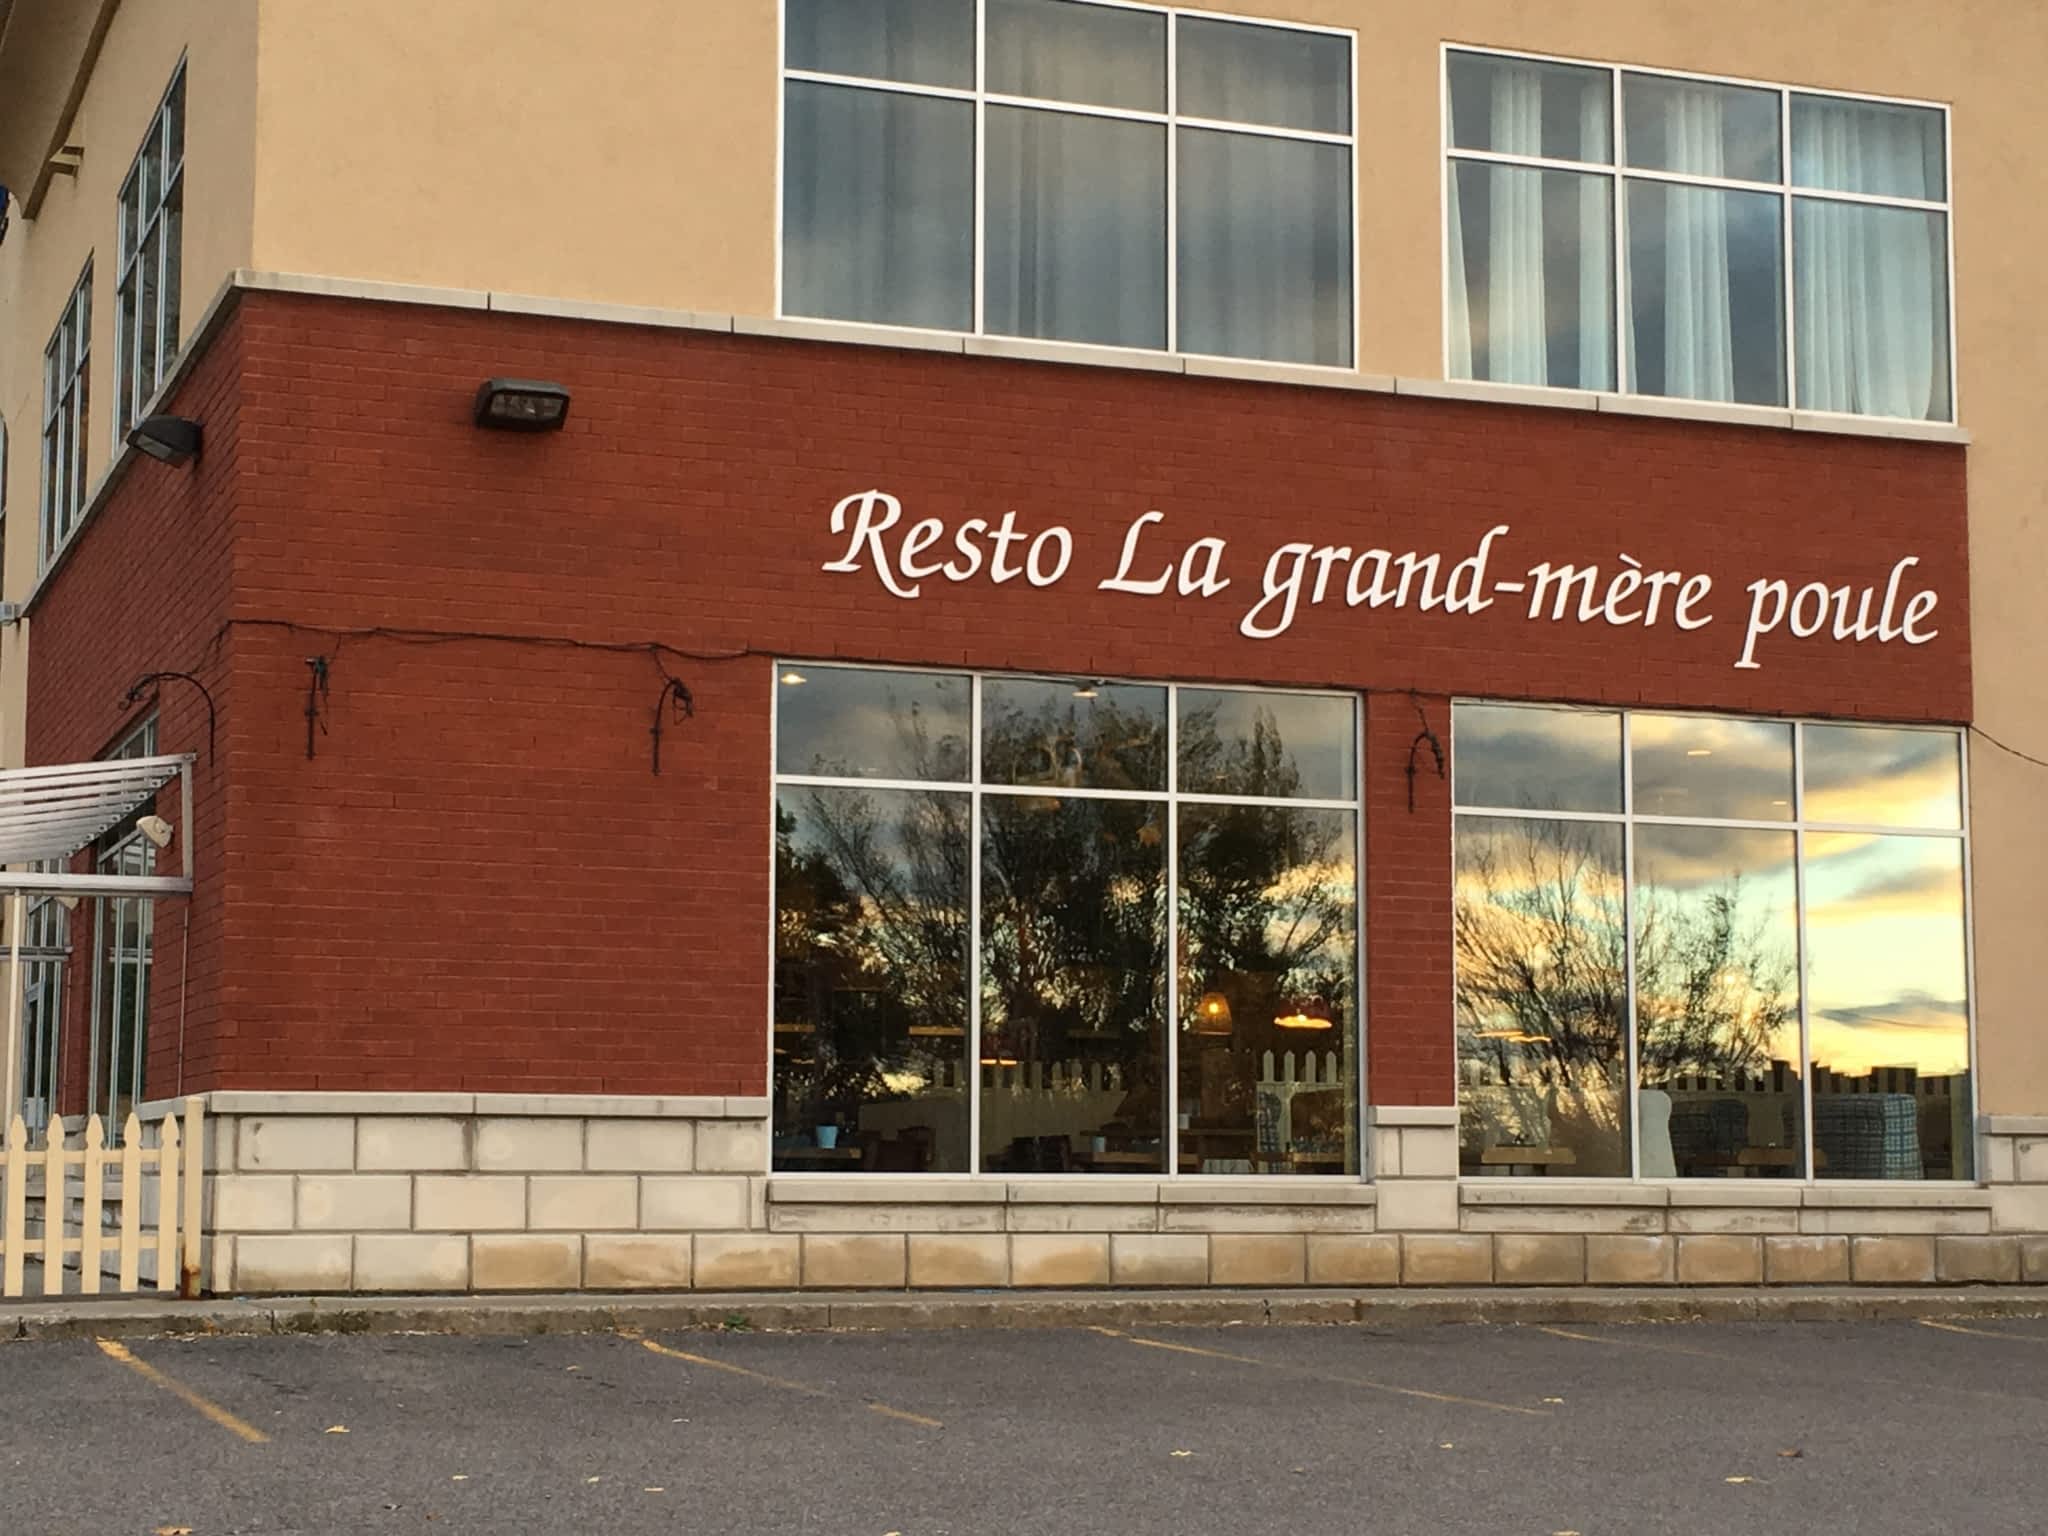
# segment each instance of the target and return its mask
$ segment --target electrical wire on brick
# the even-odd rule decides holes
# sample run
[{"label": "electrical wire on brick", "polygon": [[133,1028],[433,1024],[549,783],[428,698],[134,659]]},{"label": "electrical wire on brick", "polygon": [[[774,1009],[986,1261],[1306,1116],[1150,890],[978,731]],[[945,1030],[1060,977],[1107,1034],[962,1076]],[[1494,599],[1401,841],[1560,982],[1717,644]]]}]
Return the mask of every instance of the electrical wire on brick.
[{"label": "electrical wire on brick", "polygon": [[1417,692],[1409,688],[1408,697],[1417,715],[1421,727],[1409,746],[1405,771],[1407,782],[1407,797],[1408,811],[1412,814],[1416,808],[1417,751],[1426,743],[1434,759],[1435,770],[1440,780],[1447,778],[1447,765],[1445,751],[1428,718]]},{"label": "electrical wire on brick", "polygon": [[275,629],[296,635],[314,635],[332,641],[324,653],[306,659],[310,671],[305,712],[307,724],[306,757],[315,758],[318,736],[327,734],[326,708],[331,696],[331,667],[347,644],[378,640],[417,645],[436,645],[466,642],[533,646],[538,648],[596,652],[611,655],[646,655],[660,674],[661,684],[650,727],[651,771],[659,776],[665,726],[695,717],[694,696],[684,680],[669,669],[668,660],[727,661],[763,653],[749,647],[703,651],[656,640],[599,642],[565,635],[473,630],[448,630],[394,626],[326,626],[285,619],[259,617],[226,620],[208,647],[215,650],[228,631],[236,627]]},{"label": "electrical wire on brick", "polygon": [[196,689],[205,701],[208,718],[208,760],[212,760],[215,751],[217,714],[215,700],[206,685],[190,673],[171,669],[148,672],[136,680],[127,691],[122,702],[123,709],[132,707],[147,690],[165,681],[180,681]]}]

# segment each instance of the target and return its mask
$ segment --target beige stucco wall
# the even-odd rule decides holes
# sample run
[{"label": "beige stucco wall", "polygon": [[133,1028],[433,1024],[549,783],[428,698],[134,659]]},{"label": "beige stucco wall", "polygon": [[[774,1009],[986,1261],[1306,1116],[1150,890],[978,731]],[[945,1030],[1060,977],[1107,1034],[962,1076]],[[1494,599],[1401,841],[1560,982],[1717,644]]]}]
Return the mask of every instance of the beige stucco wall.
[{"label": "beige stucco wall", "polygon": [[[617,0],[567,7],[550,0],[124,0],[79,120],[89,150],[85,174],[57,187],[31,235],[0,247],[0,407],[14,426],[12,522],[33,524],[39,349],[89,244],[101,250],[93,447],[103,463],[108,429],[113,195],[180,45],[193,59],[185,305],[191,316],[231,265],[757,315],[773,312],[777,0]],[[2042,505],[2048,454],[2039,426],[2039,251],[2048,248],[2038,61],[2048,56],[2048,8],[2013,0],[1632,0],[1226,0],[1217,9],[1356,29],[1359,67],[1360,366],[1425,378],[1441,372],[1440,44],[1451,41],[1954,102],[1959,398],[1970,449],[1978,724],[1993,736],[2048,759],[2048,622],[2035,587],[2048,564]],[[2048,1113],[2047,945],[2036,871],[2048,866],[2048,772],[1977,740],[1972,755],[1981,1108],[1992,1113]],[[19,646],[0,636],[0,761],[19,753]],[[33,539],[14,538],[7,554],[6,595],[19,597],[34,571]]]},{"label": "beige stucco wall", "polygon": [[270,269],[759,314],[772,309],[776,10],[773,0],[610,0],[588,6],[545,0],[352,0],[344,5],[262,0],[256,263]]},{"label": "beige stucco wall", "polygon": [[[96,479],[112,458],[119,190],[182,52],[188,55],[186,157],[181,308],[186,332],[233,268],[248,265],[254,169],[255,0],[128,0],[114,15],[66,141],[84,148],[79,174],[54,177],[35,220],[25,220],[18,206],[0,253],[0,413],[8,424],[7,533],[0,592],[17,602],[30,590],[37,572],[43,351],[89,255],[95,264],[90,389],[89,476]],[[22,762],[27,624],[0,628],[0,766]],[[75,61],[51,59],[45,69],[75,70]]]}]

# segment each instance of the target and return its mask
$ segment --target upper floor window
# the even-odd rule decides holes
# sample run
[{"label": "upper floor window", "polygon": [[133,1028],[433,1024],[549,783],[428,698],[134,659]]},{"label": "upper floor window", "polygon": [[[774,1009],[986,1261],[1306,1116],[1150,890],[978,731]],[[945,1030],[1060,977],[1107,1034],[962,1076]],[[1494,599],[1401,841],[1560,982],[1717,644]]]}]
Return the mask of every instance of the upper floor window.
[{"label": "upper floor window", "polygon": [[120,192],[116,441],[121,442],[167,374],[178,352],[180,323],[182,179],[184,152],[185,67],[181,62],[151,123]]},{"label": "upper floor window", "polygon": [[1953,420],[1946,112],[1943,108],[1452,49],[1446,63],[1448,373],[1453,377],[1933,421]]},{"label": "upper floor window", "polygon": [[1071,0],[786,0],[781,305],[793,315],[996,335],[1348,367],[1353,353],[1353,60],[1349,34]]},{"label": "upper floor window", "polygon": [[84,508],[87,453],[85,429],[89,414],[92,265],[89,259],[45,350],[41,478],[41,563],[47,565],[68,539]]}]

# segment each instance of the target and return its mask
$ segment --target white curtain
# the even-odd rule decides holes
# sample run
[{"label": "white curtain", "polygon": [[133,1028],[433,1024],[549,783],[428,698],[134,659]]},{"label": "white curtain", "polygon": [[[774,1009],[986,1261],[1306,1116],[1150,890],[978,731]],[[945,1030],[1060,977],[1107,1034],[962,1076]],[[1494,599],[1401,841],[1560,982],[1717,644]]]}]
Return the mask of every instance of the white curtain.
[{"label": "white curtain", "polygon": [[[1579,181],[1579,388],[1600,389],[1612,387],[1613,328],[1612,231],[1614,184],[1605,177],[1586,175]],[[1580,144],[1586,146],[1598,144],[1607,136],[1608,99],[1601,91],[1589,86],[1580,92]]]},{"label": "white curtain", "polygon": [[[1811,409],[1922,419],[1949,418],[1946,239],[1943,216],[1923,211],[1799,198],[1794,215],[1796,354],[1800,404]],[[1833,187],[1914,186],[1924,183],[1925,140],[1910,120],[1891,114],[1827,111],[1794,116],[1795,159],[1815,184]]]},{"label": "white curtain", "polygon": [[[1548,384],[1542,179],[1541,172],[1494,170],[1490,175],[1490,239],[1487,304],[1488,374],[1494,381],[1523,384]],[[1493,147],[1502,152],[1537,156],[1541,151],[1541,78],[1531,69],[1503,69],[1494,76],[1492,95]]]},{"label": "white curtain", "polygon": [[1351,156],[1347,147],[1183,128],[1179,141],[1178,180],[1179,346],[1187,352],[1341,366],[1351,362],[1350,244]]},{"label": "white curtain", "polygon": [[972,324],[973,110],[969,103],[793,81],[787,84],[784,214],[784,307],[792,315],[967,330]]},{"label": "white curtain", "polygon": [[[1567,173],[1454,161],[1448,186],[1447,258],[1449,270],[1450,371],[1454,377],[1475,377],[1475,319],[1482,325],[1486,356],[1485,378],[1498,382],[1602,388],[1611,386],[1612,318],[1610,180],[1599,174],[1579,175],[1573,268],[1576,272],[1577,368],[1572,377],[1552,377],[1550,365],[1550,315],[1544,204],[1546,178]],[[1535,156],[1543,153],[1543,75],[1534,68],[1497,64],[1491,71],[1489,147],[1497,152]],[[1488,233],[1482,271],[1483,316],[1474,316],[1472,289],[1476,280],[1465,239],[1463,196],[1486,185]],[[1591,87],[1580,91],[1580,143],[1600,144],[1607,134],[1605,97]]]},{"label": "white curtain", "polygon": [[[1667,184],[1662,188],[1664,215],[1663,330],[1664,394],[1708,401],[1732,401],[1735,389],[1727,198],[1716,190]],[[1722,94],[1718,88],[1679,86],[1667,92],[1667,162],[1697,174],[1722,177],[1726,172]]]},{"label": "white curtain", "polygon": [[987,113],[985,325],[993,333],[1145,348],[1165,346],[1165,147],[1163,127],[1043,111],[993,107]]}]

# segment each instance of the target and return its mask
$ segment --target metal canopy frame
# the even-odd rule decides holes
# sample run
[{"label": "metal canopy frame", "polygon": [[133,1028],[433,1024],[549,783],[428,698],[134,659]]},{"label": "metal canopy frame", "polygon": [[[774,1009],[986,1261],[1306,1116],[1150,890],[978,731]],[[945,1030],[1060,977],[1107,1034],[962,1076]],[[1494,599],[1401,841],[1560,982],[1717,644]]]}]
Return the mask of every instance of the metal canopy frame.
[{"label": "metal canopy frame", "polygon": [[83,851],[130,816],[151,806],[160,790],[175,777],[182,791],[179,824],[182,873],[176,876],[130,876],[0,869],[0,893],[153,896],[191,893],[194,850],[191,835],[193,754],[183,754],[0,771],[0,866],[67,858]]},{"label": "metal canopy frame", "polygon": [[127,819],[152,807],[159,792],[175,777],[180,785],[180,810],[176,830],[183,873],[175,876],[94,874],[0,868],[0,891],[7,899],[9,936],[4,1061],[0,1061],[0,1138],[18,1114],[22,1098],[23,941],[28,897],[35,895],[156,898],[189,895],[194,883],[192,754],[178,754],[0,771],[0,866],[68,859],[88,848]]}]

